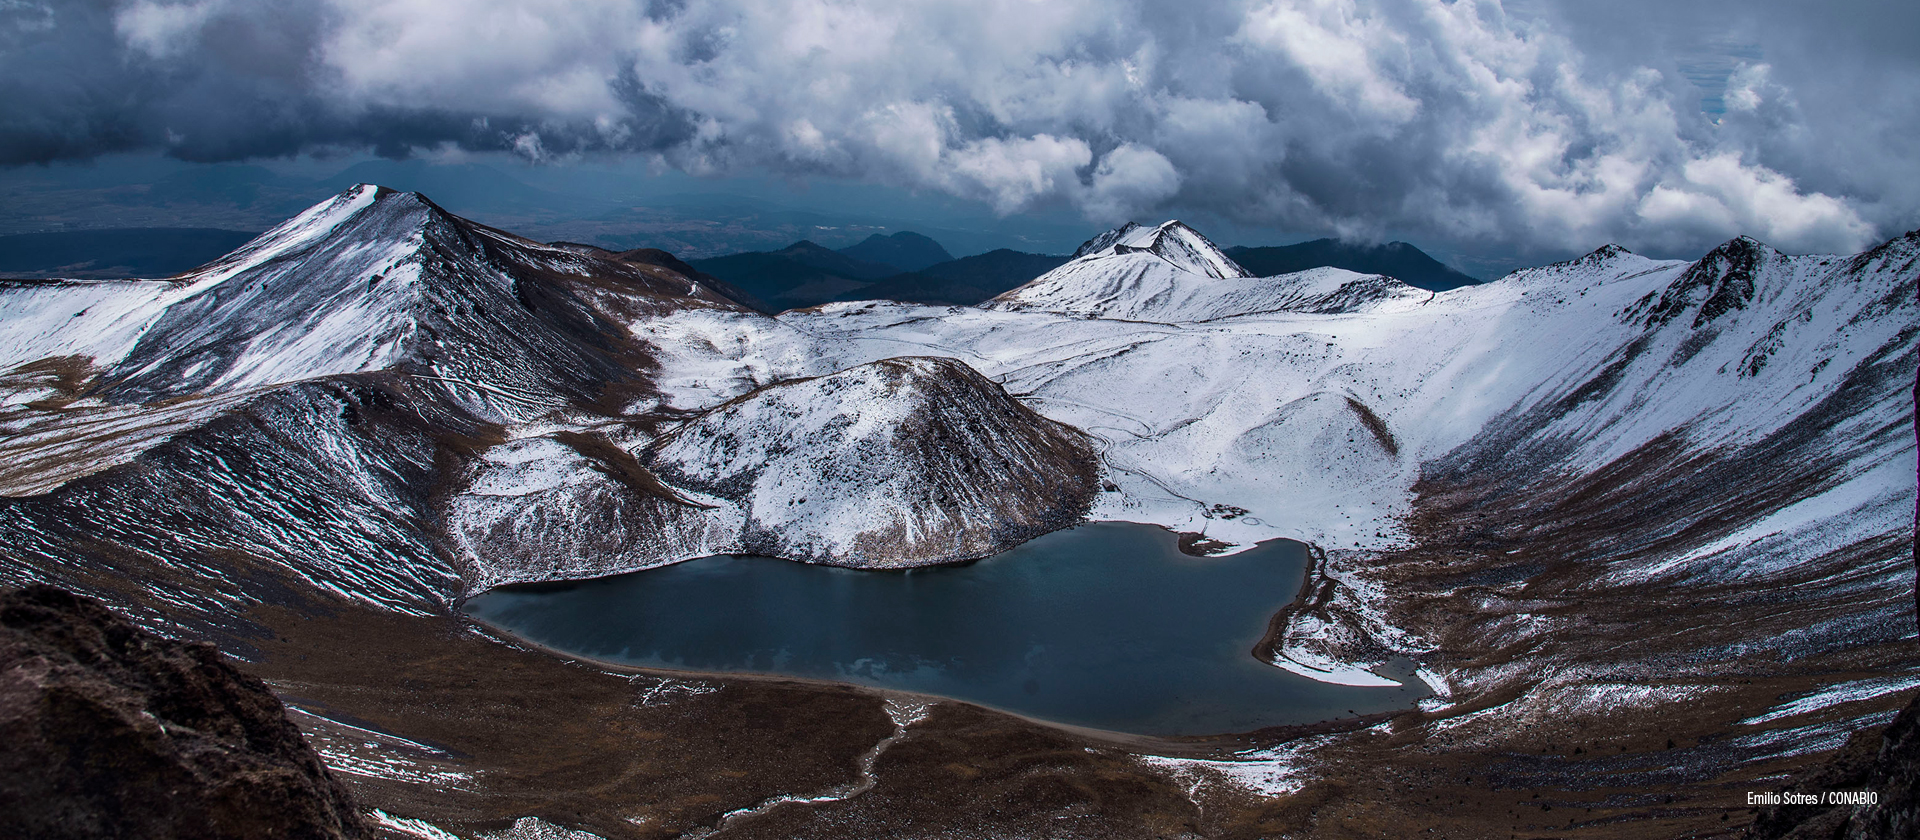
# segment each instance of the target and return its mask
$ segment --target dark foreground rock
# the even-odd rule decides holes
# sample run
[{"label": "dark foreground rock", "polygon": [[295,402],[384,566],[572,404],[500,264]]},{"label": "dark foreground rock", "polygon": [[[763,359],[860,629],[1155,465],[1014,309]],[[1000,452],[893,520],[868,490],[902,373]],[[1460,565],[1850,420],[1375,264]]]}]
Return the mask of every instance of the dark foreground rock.
[{"label": "dark foreground rock", "polygon": [[138,629],[96,603],[51,586],[37,585],[0,593],[0,744],[0,814],[5,815],[6,836],[25,838],[287,838],[363,838],[368,834],[346,790],[332,777],[263,683],[230,667],[213,646],[165,640]]},{"label": "dark foreground rock", "polygon": [[[1920,784],[1920,695],[1916,695],[1887,728],[1860,731],[1828,761],[1799,776],[1788,790],[1823,797],[1822,804],[1772,806],[1762,809],[1746,836],[1751,840],[1903,840],[1920,836],[1920,797],[1915,796]],[[1829,805],[1823,801],[1829,791],[1872,791],[1878,794],[1878,803],[1870,805]]]}]

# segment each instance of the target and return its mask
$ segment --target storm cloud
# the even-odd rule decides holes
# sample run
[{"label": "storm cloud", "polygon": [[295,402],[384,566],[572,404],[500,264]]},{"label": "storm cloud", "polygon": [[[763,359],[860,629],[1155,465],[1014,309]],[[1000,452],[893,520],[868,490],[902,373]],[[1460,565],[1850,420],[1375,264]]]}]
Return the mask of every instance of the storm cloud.
[{"label": "storm cloud", "polygon": [[1262,0],[1258,2],[1031,0],[685,0],[649,3],[626,0],[189,0],[0,0],[0,164],[21,165],[151,148],[200,162],[344,149],[403,156],[448,148],[514,152],[538,161],[601,153],[643,155],[696,174],[759,171],[855,178],[985,201],[1004,214],[1066,205],[1101,223],[1191,208],[1240,222],[1364,239],[1394,233],[1528,252],[1588,248],[1611,240],[1651,252],[1697,249],[1743,232],[1794,251],[1848,251],[1920,223],[1920,8],[1902,3],[1507,3],[1478,0]]}]

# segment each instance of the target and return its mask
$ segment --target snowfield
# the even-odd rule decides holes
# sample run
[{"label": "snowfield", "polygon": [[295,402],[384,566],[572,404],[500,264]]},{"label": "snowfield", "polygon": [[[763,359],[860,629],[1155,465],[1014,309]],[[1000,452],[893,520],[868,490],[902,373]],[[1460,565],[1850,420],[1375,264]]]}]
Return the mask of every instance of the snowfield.
[{"label": "snowfield", "polygon": [[[1683,430],[1696,448],[1724,445],[1774,432],[1838,389],[1854,366],[1876,352],[1911,351],[1914,303],[1899,290],[1912,287],[1915,242],[1908,238],[1874,260],[1783,256],[1742,239],[1722,248],[1759,253],[1762,263],[1752,300],[1695,329],[1690,317],[1646,324],[1647,298],[1685,296],[1684,287],[1704,282],[1687,262],[1650,260],[1612,248],[1568,264],[1519,272],[1497,282],[1429,295],[1423,303],[1353,313],[1261,312],[1192,323],[1144,323],[1055,312],[843,302],[785,314],[751,334],[742,315],[702,311],[675,313],[644,325],[648,340],[672,350],[658,381],[670,405],[727,399],[768,378],[815,376],[898,355],[950,356],[1001,383],[1039,413],[1098,437],[1109,477],[1123,492],[1103,496],[1090,517],[1151,522],[1243,544],[1287,536],[1330,547],[1377,549],[1406,538],[1400,527],[1423,463],[1452,453],[1499,420],[1552,412],[1532,433],[1555,442],[1551,453],[1529,453],[1533,468],[1588,472],[1667,433]],[[1862,453],[1860,494],[1911,499],[1913,456],[1912,442],[1892,450]],[[1258,288],[1293,288],[1299,277],[1207,279]],[[1898,422],[1900,405],[1888,405],[1889,416],[1862,416],[1860,424]],[[1050,275],[1001,299],[1016,299],[1059,278]],[[1763,526],[1747,540],[1779,532]]]}]

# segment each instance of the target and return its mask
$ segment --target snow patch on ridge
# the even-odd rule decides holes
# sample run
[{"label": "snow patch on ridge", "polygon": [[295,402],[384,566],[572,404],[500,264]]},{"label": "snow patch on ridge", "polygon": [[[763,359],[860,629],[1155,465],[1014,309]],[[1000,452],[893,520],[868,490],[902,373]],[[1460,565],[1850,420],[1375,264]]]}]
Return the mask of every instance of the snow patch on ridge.
[{"label": "snow patch on ridge", "polygon": [[1759,725],[1833,707],[1838,705],[1872,699],[1889,694],[1904,692],[1920,686],[1920,675],[1902,675],[1844,682],[1809,693],[1782,704],[1765,713],[1740,721],[1739,725]]}]

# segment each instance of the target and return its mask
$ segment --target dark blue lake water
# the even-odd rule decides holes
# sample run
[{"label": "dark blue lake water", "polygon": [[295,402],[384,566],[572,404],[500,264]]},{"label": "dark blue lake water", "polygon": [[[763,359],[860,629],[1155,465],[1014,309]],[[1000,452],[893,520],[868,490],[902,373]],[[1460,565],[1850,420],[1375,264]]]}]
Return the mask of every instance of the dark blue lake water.
[{"label": "dark blue lake water", "polygon": [[1264,664],[1250,654],[1272,615],[1294,596],[1303,579],[1305,547],[1289,541],[1272,541],[1233,556],[1202,558],[1180,554],[1174,534],[1153,526],[1108,522],[1051,534],[994,557],[967,565],[905,571],[857,571],[751,556],[717,556],[589,582],[505,588],[471,599],[466,612],[489,625],[571,655],[642,667],[788,675],[940,695],[1061,723],[1147,735],[1220,734],[1406,707],[1427,693],[1418,680],[1399,688],[1360,688],[1322,684]]}]

